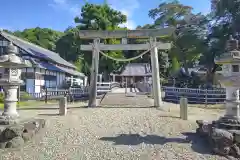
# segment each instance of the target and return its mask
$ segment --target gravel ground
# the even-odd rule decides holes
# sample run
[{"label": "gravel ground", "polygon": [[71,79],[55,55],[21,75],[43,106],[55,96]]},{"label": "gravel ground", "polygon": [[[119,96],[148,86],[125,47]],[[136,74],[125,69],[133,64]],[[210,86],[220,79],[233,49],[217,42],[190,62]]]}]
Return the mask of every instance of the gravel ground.
[{"label": "gravel ground", "polygon": [[0,151],[0,159],[5,160],[111,160],[167,160],[198,160],[211,159],[222,160],[227,159],[210,154],[208,146],[200,139],[193,134],[196,128],[195,119],[199,119],[196,115],[204,115],[211,119],[216,118],[222,112],[215,110],[213,111],[194,108],[189,109],[189,121],[185,121],[181,120],[177,117],[179,113],[178,107],[174,106],[169,112],[165,112],[151,108],[96,108],[92,109],[88,108],[82,108],[70,109],[67,116],[56,116],[58,110],[53,109],[35,110],[23,110],[19,113],[23,115],[43,117],[47,119],[47,123],[46,130],[41,133],[31,142],[27,143],[25,147],[19,149]]}]

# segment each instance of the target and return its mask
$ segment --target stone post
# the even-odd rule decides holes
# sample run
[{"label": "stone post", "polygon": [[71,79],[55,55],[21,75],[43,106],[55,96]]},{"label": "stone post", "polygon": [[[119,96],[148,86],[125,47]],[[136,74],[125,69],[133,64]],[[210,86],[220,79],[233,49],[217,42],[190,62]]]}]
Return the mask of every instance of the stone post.
[{"label": "stone post", "polygon": [[66,115],[67,113],[67,97],[64,97],[60,99],[59,102],[59,115]]},{"label": "stone post", "polygon": [[183,96],[180,100],[180,118],[184,120],[187,120],[188,118],[187,110],[188,106],[188,102],[187,98],[183,98]]}]

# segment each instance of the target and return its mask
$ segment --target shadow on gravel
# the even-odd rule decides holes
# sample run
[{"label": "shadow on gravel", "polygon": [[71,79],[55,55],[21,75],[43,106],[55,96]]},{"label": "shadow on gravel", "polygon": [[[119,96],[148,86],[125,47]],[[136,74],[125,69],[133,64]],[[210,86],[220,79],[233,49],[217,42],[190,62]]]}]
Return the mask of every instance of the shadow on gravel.
[{"label": "shadow on gravel", "polygon": [[191,147],[193,150],[194,151],[198,153],[205,154],[212,154],[210,146],[206,139],[207,138],[202,137],[198,135],[194,132],[186,132],[182,133],[182,134],[187,137],[185,138],[191,142]]},{"label": "shadow on gravel", "polygon": [[184,133],[182,134],[186,136],[186,138],[167,138],[162,136],[154,135],[150,135],[142,136],[138,134],[121,134],[115,137],[103,137],[98,140],[107,141],[115,142],[114,143],[114,145],[138,145],[142,143],[156,145],[163,145],[167,143],[191,143],[192,146],[191,146],[194,151],[199,153],[202,154],[211,154],[210,150],[207,144],[203,143],[207,141],[205,141],[200,137],[199,137],[194,133]]},{"label": "shadow on gravel", "polygon": [[54,113],[52,114],[39,114],[37,115],[44,116],[59,116],[59,114],[58,113]]},{"label": "shadow on gravel", "polygon": [[180,143],[189,143],[189,140],[188,140],[181,138],[166,138],[161,136],[155,135],[150,135],[142,136],[138,134],[121,134],[115,137],[103,137],[99,139],[105,141],[110,141],[114,142],[114,145],[138,145],[142,143],[149,144],[157,144],[164,145],[164,144],[173,142]]}]

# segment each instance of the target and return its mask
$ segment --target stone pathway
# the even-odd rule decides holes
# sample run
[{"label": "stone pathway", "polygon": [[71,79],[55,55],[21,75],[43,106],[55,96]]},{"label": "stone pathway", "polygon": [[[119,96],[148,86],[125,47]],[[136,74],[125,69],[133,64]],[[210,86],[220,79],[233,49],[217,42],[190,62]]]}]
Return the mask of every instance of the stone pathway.
[{"label": "stone pathway", "polygon": [[145,95],[141,95],[134,93],[129,93],[125,94],[125,92],[123,93],[107,93],[104,97],[100,103],[101,106],[117,106],[134,107],[149,107],[153,106],[153,102]]},{"label": "stone pathway", "polygon": [[139,92],[139,89],[137,88],[126,88],[128,89],[124,88],[113,88],[111,92],[112,93],[125,93],[126,89],[128,94],[130,92],[137,93]]}]

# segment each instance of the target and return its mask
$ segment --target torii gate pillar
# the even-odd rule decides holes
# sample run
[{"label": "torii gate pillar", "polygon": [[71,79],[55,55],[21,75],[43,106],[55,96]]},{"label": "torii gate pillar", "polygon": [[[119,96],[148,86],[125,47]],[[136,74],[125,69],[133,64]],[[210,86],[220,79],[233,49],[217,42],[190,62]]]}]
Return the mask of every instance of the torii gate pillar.
[{"label": "torii gate pillar", "polygon": [[153,90],[154,103],[154,107],[160,107],[162,103],[161,90],[159,70],[158,53],[158,49],[156,45],[156,38],[154,37],[150,37],[150,45],[153,46],[154,46],[151,50],[151,62],[152,70]]},{"label": "torii gate pillar", "polygon": [[92,50],[92,59],[91,76],[90,83],[89,94],[89,98],[88,107],[96,107],[97,105],[96,96],[97,98],[97,85],[99,62],[99,48],[100,40],[101,39],[97,38],[95,39],[94,40],[94,46],[93,44],[94,48]]}]

